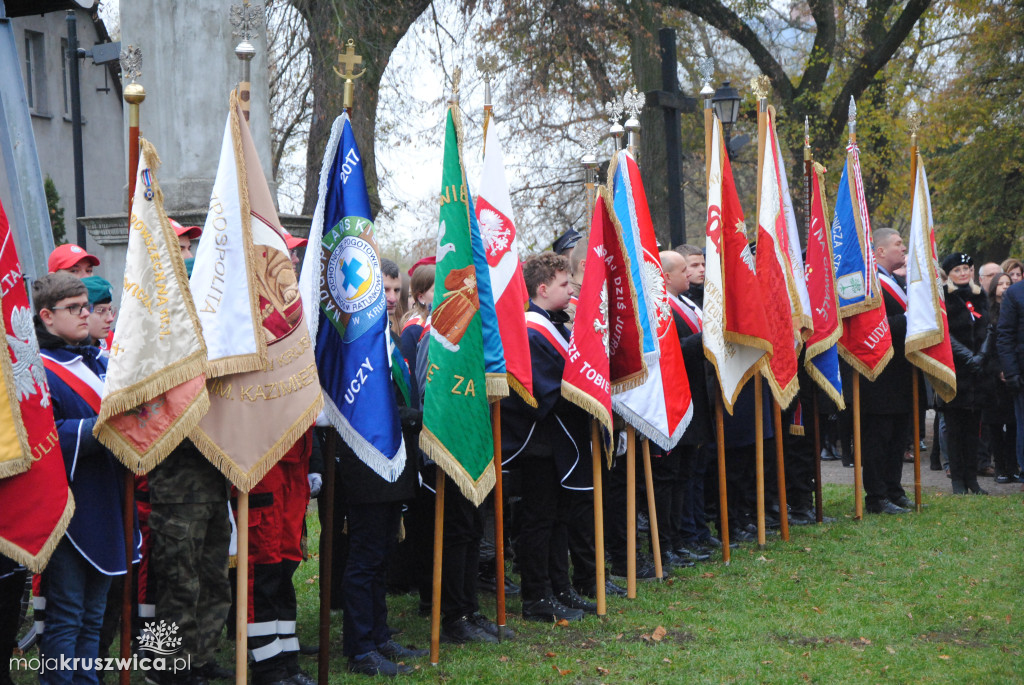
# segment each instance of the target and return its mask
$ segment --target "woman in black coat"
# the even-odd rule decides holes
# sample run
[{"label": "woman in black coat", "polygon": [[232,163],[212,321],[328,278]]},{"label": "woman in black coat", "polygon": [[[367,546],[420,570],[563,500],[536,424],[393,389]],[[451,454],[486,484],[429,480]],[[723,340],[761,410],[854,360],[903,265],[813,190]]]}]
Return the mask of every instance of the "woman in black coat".
[{"label": "woman in black coat", "polygon": [[996,348],[996,330],[1003,294],[1012,283],[1008,274],[1000,272],[994,275],[987,290],[989,305],[989,320],[987,338],[983,346],[985,360],[983,377],[989,399],[982,404],[982,421],[990,438],[990,442],[996,474],[996,482],[1001,484],[1017,482],[1016,440],[1016,418],[1014,412],[1013,394],[1003,378]]},{"label": "woman in black coat", "polygon": [[945,296],[951,345],[956,371],[957,393],[952,400],[943,404],[947,434],[950,477],[954,494],[988,494],[978,486],[976,458],[981,420],[981,406],[987,399],[983,381],[984,369],[984,347],[989,319],[987,296],[973,280],[974,272],[973,258],[964,253],[954,253],[943,259],[942,268],[949,274]]}]

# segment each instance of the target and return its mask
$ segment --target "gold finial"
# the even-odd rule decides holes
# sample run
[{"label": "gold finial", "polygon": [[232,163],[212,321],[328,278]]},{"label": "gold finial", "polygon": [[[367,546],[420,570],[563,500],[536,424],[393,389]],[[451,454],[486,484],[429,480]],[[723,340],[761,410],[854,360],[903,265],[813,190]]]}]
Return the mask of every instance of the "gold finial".
[{"label": "gold finial", "polygon": [[771,92],[771,83],[769,77],[763,74],[754,78],[750,82],[749,86],[757,99],[759,100],[766,99]]},{"label": "gold finial", "polygon": [[462,73],[461,67],[456,66],[453,72],[451,80],[451,95],[449,99],[449,103],[458,103],[460,94],[460,85]]},{"label": "gold finial", "polygon": [[922,117],[918,107],[912,103],[907,116],[908,127],[912,137],[916,137],[921,125]]},{"label": "gold finial", "polygon": [[123,77],[134,83],[141,75],[142,54],[141,49],[133,45],[130,45],[120,51],[120,64]]},{"label": "gold finial", "polygon": [[338,65],[342,68],[333,67],[336,74],[340,77],[350,81],[356,80],[364,75],[367,70],[364,68],[356,74],[355,69],[362,65],[362,56],[355,53],[355,41],[351,38],[347,40],[345,52],[338,55]]}]

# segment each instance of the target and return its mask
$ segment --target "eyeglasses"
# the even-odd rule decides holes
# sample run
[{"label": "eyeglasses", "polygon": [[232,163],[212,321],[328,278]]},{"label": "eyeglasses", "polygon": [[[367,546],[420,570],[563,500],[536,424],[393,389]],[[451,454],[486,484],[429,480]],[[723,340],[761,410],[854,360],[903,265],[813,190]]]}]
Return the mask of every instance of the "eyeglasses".
[{"label": "eyeglasses", "polygon": [[92,313],[93,313],[101,317],[104,317],[108,315],[112,315],[116,316],[117,311],[115,307],[110,306],[106,305],[100,305],[92,308]]},{"label": "eyeglasses", "polygon": [[85,304],[74,304],[62,307],[51,307],[50,311],[67,310],[71,316],[76,317],[80,315],[83,309],[87,312],[91,312],[91,306],[87,303]]}]

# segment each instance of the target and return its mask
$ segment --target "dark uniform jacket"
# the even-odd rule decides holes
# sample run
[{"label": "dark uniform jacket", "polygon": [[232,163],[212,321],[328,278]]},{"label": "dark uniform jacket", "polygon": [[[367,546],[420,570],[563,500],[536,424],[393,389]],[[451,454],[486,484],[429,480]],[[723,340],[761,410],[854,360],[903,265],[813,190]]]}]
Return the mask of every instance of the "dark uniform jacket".
[{"label": "dark uniform jacket", "polygon": [[1024,372],[1024,281],[1013,285],[1004,292],[997,329],[996,343],[1001,370],[1006,377],[1019,376]]},{"label": "dark uniform jacket", "polygon": [[968,366],[969,359],[982,354],[982,348],[986,338],[989,319],[987,297],[980,287],[972,282],[964,286],[958,287],[949,282],[946,289],[945,297],[951,345],[956,372],[957,391],[955,397],[943,406],[952,408],[973,409],[980,412],[983,403],[992,400],[985,396],[982,380],[983,367],[980,371],[972,371]]},{"label": "dark uniform jacket", "polygon": [[[895,414],[910,413],[912,409],[912,368],[905,356],[905,344],[907,329],[906,308],[902,302],[891,294],[885,287],[880,287],[891,335],[893,355],[878,379],[872,382],[862,378],[860,384],[861,412],[869,414]],[[905,282],[898,275],[892,277],[905,292]],[[852,388],[852,382],[847,382],[848,374],[843,374],[844,390],[848,387]],[[846,393],[847,406],[852,406],[852,394]],[[920,397],[925,397],[923,390]]]},{"label": "dark uniform jacket", "polygon": [[[673,308],[673,317],[681,348],[684,364],[689,382],[692,401],[693,412],[691,421],[679,443],[684,445],[697,445],[712,442],[714,438],[712,423],[711,404],[708,396],[702,332],[694,332],[688,322]],[[691,308],[684,300],[680,306]]]}]

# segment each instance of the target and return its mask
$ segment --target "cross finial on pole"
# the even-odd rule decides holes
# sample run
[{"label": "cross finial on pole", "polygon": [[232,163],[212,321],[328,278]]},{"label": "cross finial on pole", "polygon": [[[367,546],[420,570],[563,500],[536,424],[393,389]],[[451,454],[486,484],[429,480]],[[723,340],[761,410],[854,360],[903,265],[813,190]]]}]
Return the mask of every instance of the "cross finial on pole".
[{"label": "cross finial on pole", "polygon": [[349,113],[352,109],[354,97],[354,81],[367,73],[365,66],[357,74],[355,69],[363,64],[363,57],[355,53],[355,41],[351,38],[346,41],[346,50],[338,55],[338,66],[332,67],[335,73],[340,77],[345,79],[343,86],[343,106]]}]

